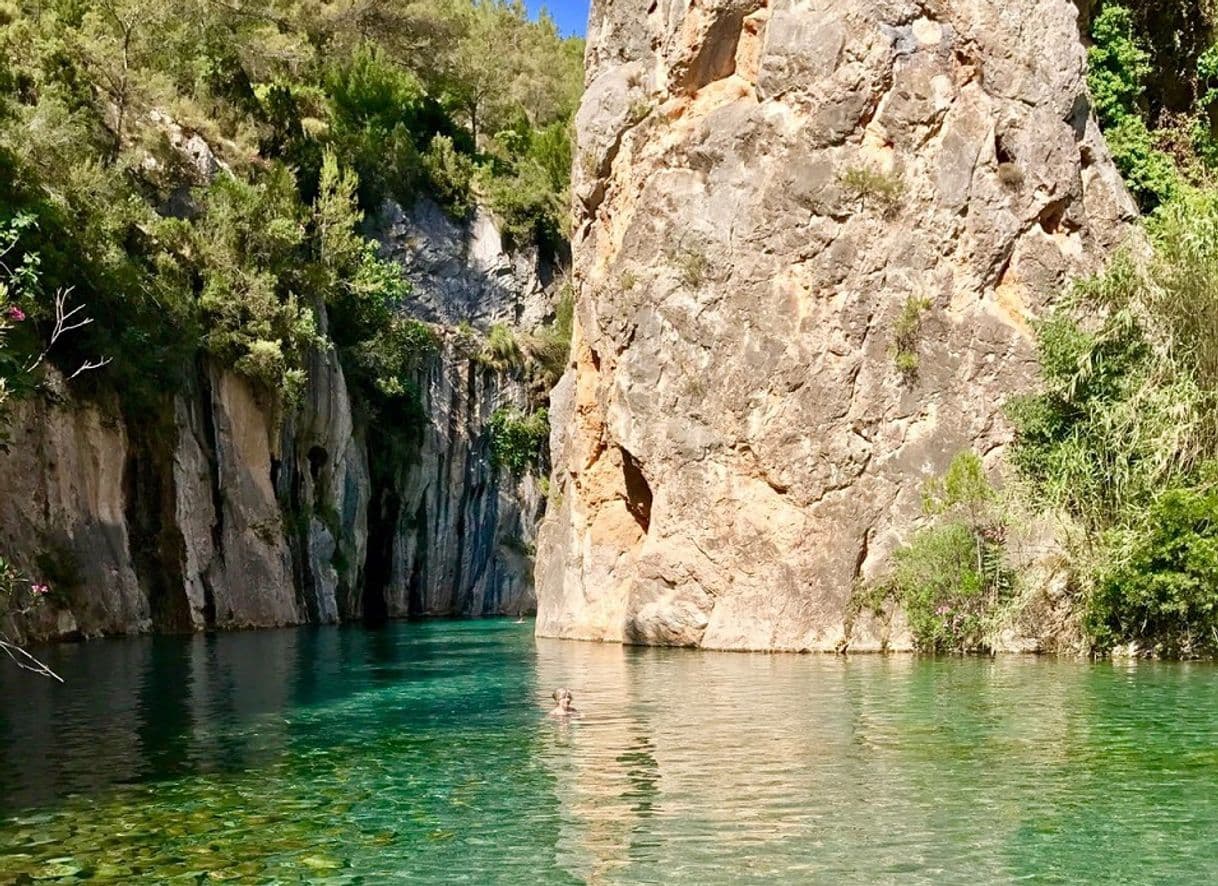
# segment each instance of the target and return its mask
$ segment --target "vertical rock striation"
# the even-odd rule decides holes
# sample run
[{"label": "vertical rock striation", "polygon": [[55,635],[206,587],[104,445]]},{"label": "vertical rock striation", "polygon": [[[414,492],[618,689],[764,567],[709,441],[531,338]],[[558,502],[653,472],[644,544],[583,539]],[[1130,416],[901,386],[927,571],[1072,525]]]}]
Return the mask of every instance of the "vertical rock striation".
[{"label": "vertical rock striation", "polygon": [[[232,372],[202,359],[163,413],[135,423],[113,401],[78,401],[52,373],[46,396],[18,405],[11,445],[0,456],[0,548],[55,588],[50,602],[15,630],[28,638],[264,627],[414,615],[480,615],[532,611],[532,551],[544,501],[535,476],[515,477],[491,462],[488,422],[496,408],[527,406],[529,392],[519,374],[487,367],[464,342],[469,335],[447,332],[442,347],[418,372],[424,417],[419,451],[403,455],[378,451],[366,419],[354,407],[342,365],[334,351],[313,353],[300,409],[281,416],[272,397]],[[490,217],[481,212],[468,224],[456,224],[424,200],[408,213],[389,206],[377,232],[386,252],[401,260],[417,294],[407,309],[432,323],[536,327],[553,309],[549,270],[534,252],[508,253]]]},{"label": "vertical rock striation", "polygon": [[[975,447],[996,470],[1009,437],[1001,402],[1036,377],[1031,325],[1070,276],[1093,269],[1124,237],[1134,212],[1089,110],[1076,8],[1069,0],[705,0],[646,4],[594,1],[589,34],[587,90],[578,121],[574,255],[578,294],[574,363],[552,398],[555,506],[547,516],[538,545],[538,633],[549,636],[736,649],[833,650],[903,642],[846,617],[853,586],[878,570],[920,514],[920,488],[961,449]],[[923,306],[916,341],[897,343],[900,314]]]},{"label": "vertical rock striation", "polygon": [[508,406],[524,409],[528,401],[523,387],[470,357],[451,336],[423,372],[420,384],[427,421],[418,458],[388,491],[388,543],[383,591],[387,616],[397,617],[459,613],[472,616],[532,611],[535,606],[531,583],[532,552],[545,501],[534,474],[517,477],[493,464],[487,428],[493,411]]}]

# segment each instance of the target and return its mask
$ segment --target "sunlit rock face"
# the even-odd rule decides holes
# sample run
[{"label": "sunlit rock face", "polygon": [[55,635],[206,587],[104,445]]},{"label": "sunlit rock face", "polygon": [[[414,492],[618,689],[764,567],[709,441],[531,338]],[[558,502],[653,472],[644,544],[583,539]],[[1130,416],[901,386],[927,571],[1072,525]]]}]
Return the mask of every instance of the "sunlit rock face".
[{"label": "sunlit rock face", "polygon": [[[587,92],[578,121],[574,255],[579,294],[573,363],[553,399],[553,502],[538,543],[538,633],[549,636],[736,649],[834,650],[907,646],[907,631],[847,617],[852,587],[878,571],[921,516],[920,488],[961,449],[974,448],[997,475],[1011,434],[1001,412],[1004,399],[1035,381],[1032,327],[1072,276],[1093,269],[1123,240],[1134,211],[1089,110],[1076,6],[1067,0],[817,0],[664,0],[654,3],[594,1],[589,33]],[[927,306],[914,341],[897,342],[897,317],[924,298]]]}]

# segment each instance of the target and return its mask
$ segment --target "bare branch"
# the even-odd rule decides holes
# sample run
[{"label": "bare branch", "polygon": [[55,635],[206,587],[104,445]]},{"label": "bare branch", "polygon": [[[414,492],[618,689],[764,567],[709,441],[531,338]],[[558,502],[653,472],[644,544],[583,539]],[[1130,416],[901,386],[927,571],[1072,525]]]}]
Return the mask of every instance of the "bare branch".
[{"label": "bare branch", "polygon": [[[59,288],[55,294],[55,323],[48,344],[39,355],[30,361],[24,368],[25,373],[31,372],[43,363],[50,351],[62,336],[73,331],[78,330],[93,323],[93,318],[85,316],[77,318],[80,313],[87,307],[83,304],[68,308],[69,300],[74,287]],[[74,378],[85,372],[103,367],[111,362],[110,357],[87,360],[70,378]]]},{"label": "bare branch", "polygon": [[21,647],[4,640],[0,638],[0,649],[20,668],[64,683],[63,679],[46,665]]},{"label": "bare branch", "polygon": [[113,358],[108,357],[97,360],[87,360],[69,377],[69,381],[86,372],[102,368],[110,363]]}]

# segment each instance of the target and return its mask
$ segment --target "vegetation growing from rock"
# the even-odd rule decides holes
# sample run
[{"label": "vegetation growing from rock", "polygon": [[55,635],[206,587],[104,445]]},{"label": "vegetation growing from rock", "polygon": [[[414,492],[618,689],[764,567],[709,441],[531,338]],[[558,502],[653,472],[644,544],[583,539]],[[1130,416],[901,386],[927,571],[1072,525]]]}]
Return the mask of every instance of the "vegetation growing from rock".
[{"label": "vegetation growing from rock", "polygon": [[893,325],[893,344],[891,349],[894,365],[903,380],[908,383],[916,379],[920,365],[920,335],[926,312],[931,308],[931,301],[923,296],[910,295],[905,301]]},{"label": "vegetation growing from rock", "polygon": [[987,650],[1001,624],[1005,606],[1014,598],[1015,578],[1007,564],[1003,544],[1006,527],[998,496],[986,477],[979,457],[969,450],[955,456],[944,475],[929,481],[924,491],[924,511],[931,523],[915,532],[908,543],[894,551],[891,568],[880,580],[860,590],[855,603],[883,617],[894,603],[905,614],[918,649],[927,652],[962,652]]},{"label": "vegetation growing from rock", "polygon": [[1095,110],[1114,158],[1142,209],[1150,211],[1179,195],[1182,185],[1210,185],[1218,157],[1218,53],[1213,5],[1195,0],[1175,4],[1105,2],[1094,12],[1090,24],[1091,45],[1088,52],[1088,82]]},{"label": "vegetation growing from rock", "polygon": [[531,465],[537,465],[543,456],[549,435],[549,413],[544,407],[526,415],[516,408],[506,407],[498,410],[492,415],[490,423],[490,434],[492,458],[497,465],[505,467],[514,474],[521,474]]},{"label": "vegetation growing from rock", "polygon": [[890,216],[899,209],[904,193],[904,182],[898,174],[880,171],[867,166],[854,166],[846,169],[839,177],[839,181],[846,194],[865,208],[876,208],[883,216]]},{"label": "vegetation growing from rock", "polygon": [[1104,274],[1083,282],[1065,307],[1042,323],[1039,332],[1043,387],[1038,393],[1013,400],[1008,408],[1018,432],[1011,459],[1039,505],[1066,515],[1076,530],[1070,537],[1072,560],[1092,642],[1100,652],[1131,643],[1139,650],[1170,654],[1205,654],[1218,649],[1218,591],[1207,577],[1211,521],[1218,516],[1211,488],[1218,451],[1218,356],[1211,330],[1218,316],[1218,192],[1187,189],[1178,199],[1161,207],[1146,225],[1155,250],[1144,262],[1124,254]]},{"label": "vegetation growing from rock", "polygon": [[553,388],[565,370],[569,361],[574,320],[574,290],[568,283],[563,287],[556,307],[554,320],[536,332],[528,341],[528,348],[535,367],[538,382],[547,391]]}]

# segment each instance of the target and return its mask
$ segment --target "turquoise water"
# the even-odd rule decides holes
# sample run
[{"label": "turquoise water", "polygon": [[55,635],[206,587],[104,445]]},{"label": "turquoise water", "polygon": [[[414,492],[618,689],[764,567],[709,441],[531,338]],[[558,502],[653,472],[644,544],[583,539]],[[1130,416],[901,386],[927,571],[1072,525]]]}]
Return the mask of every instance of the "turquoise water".
[{"label": "turquoise water", "polygon": [[[98,642],[46,650],[68,682],[63,688],[8,669],[0,670],[0,883],[37,878],[123,882],[199,882],[742,883],[1213,882],[1218,880],[1218,668],[1201,665],[1119,665],[1016,658],[993,660],[741,655],[533,640],[529,623],[493,622],[397,624],[377,633],[349,628]],[[571,685],[584,718],[564,726],[544,717],[550,690]]]}]

